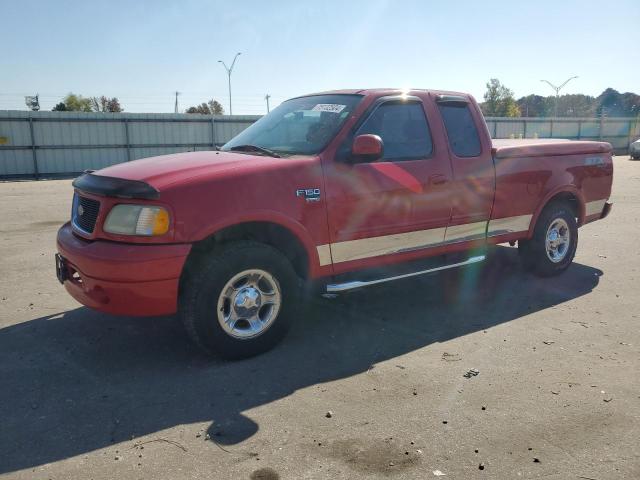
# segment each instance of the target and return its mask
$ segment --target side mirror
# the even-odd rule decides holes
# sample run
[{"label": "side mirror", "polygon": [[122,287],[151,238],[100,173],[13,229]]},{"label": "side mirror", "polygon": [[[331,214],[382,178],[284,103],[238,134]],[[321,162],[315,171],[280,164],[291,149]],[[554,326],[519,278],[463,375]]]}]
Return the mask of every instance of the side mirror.
[{"label": "side mirror", "polygon": [[382,139],[378,135],[368,134],[362,134],[364,135],[359,135],[354,139],[351,151],[351,160],[353,163],[370,162],[377,160],[383,157],[384,153],[384,147]]}]

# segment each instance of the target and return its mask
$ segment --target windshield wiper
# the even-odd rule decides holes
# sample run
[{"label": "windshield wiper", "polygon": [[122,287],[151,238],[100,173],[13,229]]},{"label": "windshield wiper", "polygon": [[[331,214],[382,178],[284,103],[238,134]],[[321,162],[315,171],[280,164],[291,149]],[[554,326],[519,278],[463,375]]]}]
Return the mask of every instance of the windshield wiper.
[{"label": "windshield wiper", "polygon": [[234,146],[229,149],[230,151],[234,151],[255,152],[265,154],[277,158],[281,158],[281,155],[269,149],[255,145],[246,144],[244,145],[240,145]]}]

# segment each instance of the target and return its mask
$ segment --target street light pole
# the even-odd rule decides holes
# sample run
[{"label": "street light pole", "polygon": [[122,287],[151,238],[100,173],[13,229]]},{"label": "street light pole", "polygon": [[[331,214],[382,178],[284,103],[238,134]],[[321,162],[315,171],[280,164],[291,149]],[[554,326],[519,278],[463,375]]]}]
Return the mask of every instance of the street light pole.
[{"label": "street light pole", "polygon": [[218,63],[221,63],[225,69],[228,75],[228,79],[229,101],[229,114],[232,115],[232,109],[231,86],[231,74],[232,72],[238,56],[242,54],[239,51],[234,57],[234,58],[231,64],[231,67],[227,67],[227,66],[222,60],[218,60]]},{"label": "street light pole", "polygon": [[554,117],[558,117],[558,109],[559,93],[562,88],[573,79],[575,79],[579,77],[577,76],[572,76],[559,86],[557,86],[553,84],[547,80],[541,80],[541,82],[544,82],[548,84],[551,88],[555,90],[556,94],[556,97],[554,105]]}]

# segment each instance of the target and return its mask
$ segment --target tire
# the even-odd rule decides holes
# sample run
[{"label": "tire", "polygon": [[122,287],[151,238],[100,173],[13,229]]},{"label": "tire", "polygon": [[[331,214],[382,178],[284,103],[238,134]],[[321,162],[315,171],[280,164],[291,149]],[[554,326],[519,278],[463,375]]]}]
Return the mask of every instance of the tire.
[{"label": "tire", "polygon": [[[539,276],[546,277],[557,275],[561,273],[569,267],[574,258],[578,242],[578,229],[574,212],[565,202],[551,203],[544,208],[537,221],[532,238],[528,240],[522,240],[518,242],[518,249],[524,268]],[[555,228],[556,234],[552,233]]]},{"label": "tire", "polygon": [[247,358],[264,352],[274,347],[286,334],[297,313],[302,291],[302,283],[287,258],[280,252],[271,246],[251,241],[239,241],[225,245],[201,258],[194,272],[185,279],[179,300],[179,314],[191,340],[206,353],[229,359]]}]

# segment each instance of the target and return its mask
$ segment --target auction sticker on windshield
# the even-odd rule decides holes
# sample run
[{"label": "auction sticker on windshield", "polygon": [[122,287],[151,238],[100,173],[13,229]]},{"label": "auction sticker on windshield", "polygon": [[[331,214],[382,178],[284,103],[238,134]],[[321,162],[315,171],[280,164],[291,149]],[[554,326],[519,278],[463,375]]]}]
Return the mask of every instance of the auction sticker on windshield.
[{"label": "auction sticker on windshield", "polygon": [[329,112],[336,113],[340,113],[346,106],[347,105],[333,104],[318,104],[312,108],[312,111]]}]

